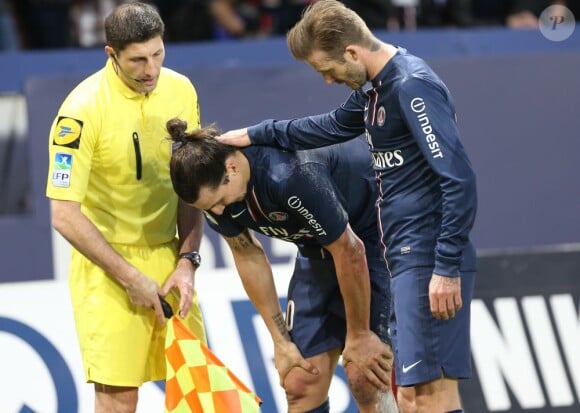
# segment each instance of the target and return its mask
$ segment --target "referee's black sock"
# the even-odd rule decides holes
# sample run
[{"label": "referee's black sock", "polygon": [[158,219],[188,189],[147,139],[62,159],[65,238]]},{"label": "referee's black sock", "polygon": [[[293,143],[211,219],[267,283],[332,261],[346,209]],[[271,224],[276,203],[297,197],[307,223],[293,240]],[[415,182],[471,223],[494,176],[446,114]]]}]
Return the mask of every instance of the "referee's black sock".
[{"label": "referee's black sock", "polygon": [[314,409],[307,412],[305,413],[329,413],[330,409],[329,408],[329,400],[327,399],[323,404]]}]

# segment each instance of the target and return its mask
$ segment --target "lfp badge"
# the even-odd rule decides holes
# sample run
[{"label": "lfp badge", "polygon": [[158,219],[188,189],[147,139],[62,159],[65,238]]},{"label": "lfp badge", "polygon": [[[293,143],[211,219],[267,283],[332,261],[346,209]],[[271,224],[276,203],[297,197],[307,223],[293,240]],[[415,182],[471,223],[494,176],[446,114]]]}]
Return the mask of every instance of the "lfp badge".
[{"label": "lfp badge", "polygon": [[72,165],[73,157],[71,154],[63,153],[56,153],[55,155],[53,168],[52,181],[53,186],[58,187],[70,187],[70,179],[72,171]]}]

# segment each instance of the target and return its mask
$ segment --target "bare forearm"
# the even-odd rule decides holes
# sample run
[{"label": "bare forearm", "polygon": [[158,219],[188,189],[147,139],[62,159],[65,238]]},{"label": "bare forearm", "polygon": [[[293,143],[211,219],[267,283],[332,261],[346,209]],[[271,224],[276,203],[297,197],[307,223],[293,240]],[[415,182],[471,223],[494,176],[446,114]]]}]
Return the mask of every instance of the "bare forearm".
[{"label": "bare forearm", "polygon": [[274,342],[281,341],[287,341],[290,339],[285,322],[284,316],[281,309],[273,280],[273,276],[269,264],[262,265],[250,264],[245,262],[242,264],[236,264],[245,290],[248,296],[265,322],[267,328],[271,335]]},{"label": "bare forearm", "polygon": [[[368,276],[368,270],[366,267],[366,261],[362,263],[355,261],[356,262],[347,262],[337,265],[337,276],[341,292],[343,297],[347,322],[347,331],[352,332],[368,330],[370,325],[369,317],[370,313],[370,282]],[[346,261],[346,257],[338,261]]]},{"label": "bare forearm", "polygon": [[90,260],[116,279],[125,287],[131,284],[134,278],[138,275],[138,271],[127,262],[122,256],[117,253],[105,239],[101,233],[97,228],[81,211],[78,203],[67,201],[56,201],[51,201],[52,217],[52,225],[71,245]]},{"label": "bare forearm", "polygon": [[361,241],[357,238],[348,237],[348,240],[339,241],[339,245],[332,245],[327,247],[333,256],[340,290],[343,298],[345,309],[348,333],[354,333],[362,331],[368,331],[370,327],[370,280],[364,247]]},{"label": "bare forearm", "polygon": [[204,228],[203,215],[201,211],[188,205],[179,199],[178,210],[177,225],[180,242],[180,252],[199,251]]},{"label": "bare forearm", "polygon": [[271,335],[274,342],[281,342],[290,340],[279,301],[270,264],[258,240],[248,237],[246,233],[236,237],[227,239],[233,253],[236,266],[246,292],[255,307],[263,319],[267,328]]}]

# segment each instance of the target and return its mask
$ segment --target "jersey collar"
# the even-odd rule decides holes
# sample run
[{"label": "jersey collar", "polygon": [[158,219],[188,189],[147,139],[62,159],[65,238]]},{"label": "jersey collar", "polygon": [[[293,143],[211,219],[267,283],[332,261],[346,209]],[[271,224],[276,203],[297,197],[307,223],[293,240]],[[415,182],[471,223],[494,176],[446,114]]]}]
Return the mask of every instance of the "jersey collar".
[{"label": "jersey collar", "polygon": [[401,55],[406,54],[407,50],[401,47],[397,47],[397,50],[393,56],[389,60],[377,75],[371,81],[373,88],[379,87],[388,76],[388,73],[391,69],[395,63],[393,62]]}]

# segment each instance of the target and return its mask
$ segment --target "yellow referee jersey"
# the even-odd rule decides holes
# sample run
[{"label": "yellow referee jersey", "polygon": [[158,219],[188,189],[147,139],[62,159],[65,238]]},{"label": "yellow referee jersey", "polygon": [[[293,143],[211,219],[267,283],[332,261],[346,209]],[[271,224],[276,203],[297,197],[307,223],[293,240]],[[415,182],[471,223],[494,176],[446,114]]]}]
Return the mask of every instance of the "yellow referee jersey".
[{"label": "yellow referee jersey", "polygon": [[142,95],[130,89],[117,77],[110,59],[104,68],[80,83],[65,99],[51,128],[49,143],[50,164],[45,195],[53,199],[76,201],[81,203],[82,212],[95,224],[108,242],[112,243],[148,246],[162,244],[173,239],[176,231],[177,197],[173,190],[169,172],[171,146],[165,126],[168,119],[178,117],[187,121],[190,129],[198,128],[200,123],[197,95],[192,83],[184,76],[166,68],[162,68],[157,86],[149,95]]}]

